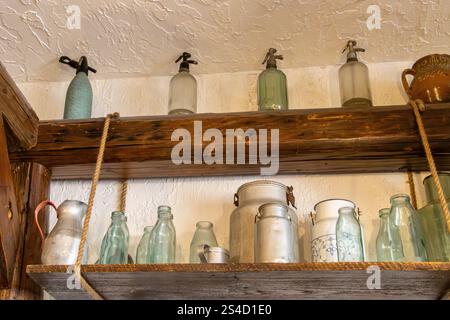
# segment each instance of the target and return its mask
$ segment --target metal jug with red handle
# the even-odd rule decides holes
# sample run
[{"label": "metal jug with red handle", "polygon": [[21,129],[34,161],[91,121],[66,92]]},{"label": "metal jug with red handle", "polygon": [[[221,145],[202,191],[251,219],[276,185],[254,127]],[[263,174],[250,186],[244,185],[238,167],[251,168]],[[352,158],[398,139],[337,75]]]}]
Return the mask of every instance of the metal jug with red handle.
[{"label": "metal jug with red handle", "polygon": [[[54,203],[49,200],[45,200],[38,205],[35,210],[35,222],[43,242],[41,258],[42,264],[51,265],[70,265],[75,264],[79,247],[81,237],[83,220],[87,209],[87,205],[81,201],[73,200],[66,200],[57,208]],[[38,221],[39,212],[47,205],[51,206],[56,210],[58,219],[56,224],[47,237],[45,238]],[[85,249],[84,256],[84,261],[87,257],[87,252]]]}]

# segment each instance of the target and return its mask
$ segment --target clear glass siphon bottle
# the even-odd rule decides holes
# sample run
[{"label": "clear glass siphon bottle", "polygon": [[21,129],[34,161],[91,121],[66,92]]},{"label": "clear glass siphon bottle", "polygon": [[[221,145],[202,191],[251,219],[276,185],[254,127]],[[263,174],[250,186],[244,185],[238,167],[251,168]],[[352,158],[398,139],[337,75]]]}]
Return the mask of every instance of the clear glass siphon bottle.
[{"label": "clear glass siphon bottle", "polygon": [[201,263],[200,259],[198,254],[199,246],[204,246],[205,244],[211,247],[219,247],[213,230],[213,223],[206,221],[199,221],[196,225],[196,230],[190,245],[190,263]]},{"label": "clear glass siphon bottle", "polygon": [[380,224],[378,234],[376,239],[376,243],[377,261],[393,261],[393,257],[391,247],[391,243],[389,231],[389,218],[390,208],[384,208],[379,210]]},{"label": "clear glass siphon bottle", "polygon": [[149,247],[149,242],[153,226],[146,226],[144,229],[144,233],[138,245],[136,255],[136,263],[139,264],[146,264],[147,262],[147,255],[150,253],[151,247]]},{"label": "clear glass siphon bottle", "polygon": [[[450,233],[447,229],[443,211],[439,201],[438,193],[432,175],[426,177],[423,182],[425,187],[427,203],[424,207],[417,211],[421,227],[423,232],[424,242],[428,260],[430,261],[441,262],[450,261]],[[450,173],[439,173],[438,175],[448,206],[450,207]]]},{"label": "clear glass siphon bottle", "polygon": [[194,76],[190,74],[189,65],[192,64],[198,64],[195,60],[189,60],[192,54],[185,52],[174,62],[177,63],[181,61],[179,71],[175,76],[173,76],[170,82],[169,95],[169,114],[189,114],[196,113],[197,109],[197,82]]},{"label": "clear glass siphon bottle", "polygon": [[101,250],[99,258],[97,262],[99,264],[128,264],[128,256],[129,234],[128,228],[126,223],[127,219],[124,213],[120,211],[114,211],[111,215],[112,222],[105,235],[102,242],[101,246]]},{"label": "clear glass siphon bottle", "polygon": [[286,76],[282,71],[277,69],[276,59],[282,60],[284,56],[274,54],[278,51],[274,48],[270,48],[262,64],[266,63],[266,70],[260,73],[258,77],[258,105],[260,111],[277,110],[281,110],[288,109],[288,104],[287,83]]},{"label": "clear glass siphon bottle", "polygon": [[158,206],[158,219],[156,224],[151,233],[148,246],[151,248],[150,253],[147,257],[147,263],[175,263],[176,247],[176,232],[173,223],[173,216],[171,212],[171,208],[168,206]]},{"label": "clear glass siphon bottle", "polygon": [[339,217],[336,226],[336,237],[338,256],[338,262],[355,262],[364,261],[364,252],[361,228],[356,217],[355,209],[352,207],[344,207],[339,209]]},{"label": "clear glass siphon bottle", "polygon": [[391,246],[393,257],[393,261],[410,262],[423,261],[427,260],[422,233],[418,220],[417,213],[410,203],[410,199],[409,195],[399,194],[391,197],[391,208],[389,216],[389,231],[391,238]]},{"label": "clear glass siphon bottle", "polygon": [[372,106],[372,101],[368,69],[366,65],[358,60],[357,56],[357,52],[364,52],[366,49],[355,47],[357,43],[353,40],[349,40],[343,52],[348,51],[346,63],[339,68],[339,82],[341,97],[341,102],[343,107]]}]

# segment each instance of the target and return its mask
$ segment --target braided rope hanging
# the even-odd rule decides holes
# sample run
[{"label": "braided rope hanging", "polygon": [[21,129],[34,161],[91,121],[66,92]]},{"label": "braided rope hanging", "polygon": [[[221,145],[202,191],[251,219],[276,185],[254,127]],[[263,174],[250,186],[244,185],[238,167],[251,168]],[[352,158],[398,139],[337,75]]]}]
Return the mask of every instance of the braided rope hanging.
[{"label": "braided rope hanging", "polygon": [[450,215],[449,210],[443,190],[441,184],[439,180],[437,171],[436,167],[429,143],[428,139],[423,122],[421,116],[421,112],[425,112],[426,108],[422,100],[418,99],[416,100],[410,100],[409,103],[413,110],[418,127],[420,135],[425,152],[429,167],[435,184],[437,189],[440,204],[442,208],[444,215],[444,220],[446,221],[447,227],[448,232],[450,232]]},{"label": "braided rope hanging", "polygon": [[98,154],[95,169],[92,180],[90,195],[84,222],[82,229],[82,233],[76,261],[74,269],[74,272],[82,287],[93,299],[98,300],[103,300],[103,298],[86,280],[81,273],[81,266],[82,260],[84,253],[84,249],[87,237],[90,220],[94,203],[97,186],[99,179],[104,156],[105,150],[111,119],[120,117],[118,113],[108,114],[105,120]]}]

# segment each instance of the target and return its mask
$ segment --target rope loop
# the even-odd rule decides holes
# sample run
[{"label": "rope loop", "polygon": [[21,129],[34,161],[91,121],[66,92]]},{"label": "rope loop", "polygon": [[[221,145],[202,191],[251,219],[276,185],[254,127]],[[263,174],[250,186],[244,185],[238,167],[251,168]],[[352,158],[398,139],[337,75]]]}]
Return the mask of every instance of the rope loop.
[{"label": "rope loop", "polygon": [[431,174],[432,174],[433,180],[437,189],[440,204],[443,211],[444,217],[447,227],[447,231],[450,232],[450,214],[448,206],[442,186],[439,179],[437,170],[429,142],[420,112],[424,112],[426,109],[426,107],[422,100],[419,99],[415,100],[410,100],[409,103],[413,110],[421,139],[424,149],[428,163]]},{"label": "rope loop", "polygon": [[86,243],[90,220],[94,203],[95,196],[103,162],[104,156],[110,125],[112,119],[116,120],[121,116],[116,112],[106,116],[104,124],[95,168],[92,180],[91,187],[87,209],[84,222],[83,224],[81,237],[76,262],[73,271],[85,291],[95,300],[103,300],[103,298],[86,280],[81,273],[81,266],[84,253],[84,248]]}]

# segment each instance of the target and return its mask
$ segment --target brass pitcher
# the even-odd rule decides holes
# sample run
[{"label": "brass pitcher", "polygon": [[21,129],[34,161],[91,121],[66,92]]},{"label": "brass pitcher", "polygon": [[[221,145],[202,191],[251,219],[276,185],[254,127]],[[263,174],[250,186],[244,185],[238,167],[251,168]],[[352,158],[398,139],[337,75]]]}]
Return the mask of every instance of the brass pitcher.
[{"label": "brass pitcher", "polygon": [[[421,58],[409,69],[404,70],[402,74],[402,83],[404,88],[410,99],[420,99],[424,101],[424,103],[439,103],[450,102],[450,55],[446,54],[432,54]],[[410,84],[408,82],[406,76],[410,75],[414,77]]]}]

